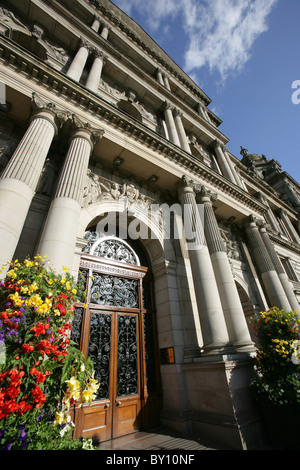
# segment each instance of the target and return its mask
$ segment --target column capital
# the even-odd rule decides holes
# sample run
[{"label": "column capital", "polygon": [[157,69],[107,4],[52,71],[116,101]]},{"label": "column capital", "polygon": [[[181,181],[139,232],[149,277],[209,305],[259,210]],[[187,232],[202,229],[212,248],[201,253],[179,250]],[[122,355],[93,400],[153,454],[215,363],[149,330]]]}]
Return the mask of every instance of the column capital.
[{"label": "column capital", "polygon": [[86,139],[93,146],[102,138],[104,134],[104,130],[100,128],[96,128],[92,127],[90,123],[86,122],[83,122],[79,117],[74,114],[72,116],[72,131],[71,140],[77,137],[77,138],[80,137]]},{"label": "column capital", "polygon": [[213,143],[213,148],[215,151],[218,147],[219,148],[223,151],[227,150],[226,149],[225,145],[220,141],[217,139],[215,139]]},{"label": "column capital", "polygon": [[93,47],[92,51],[92,56],[95,58],[101,58],[103,62],[103,65],[108,59],[108,58],[102,50],[96,47]]},{"label": "column capital", "polygon": [[183,116],[183,112],[178,108],[174,107],[173,110],[175,117],[177,116],[181,117]]},{"label": "column capital", "polygon": [[79,40],[79,45],[80,47],[84,47],[90,51],[92,51],[94,47],[90,41],[89,41],[85,38],[81,36]]},{"label": "column capital", "polygon": [[197,202],[202,203],[209,203],[211,204],[218,199],[218,194],[211,191],[204,186],[197,185],[197,186],[195,189],[195,190],[197,197]]},{"label": "column capital", "polygon": [[57,108],[55,103],[46,101],[42,98],[35,92],[32,92],[32,98],[31,103],[33,112],[31,120],[38,118],[43,118],[49,121],[54,127],[56,134],[58,130],[62,125],[70,117],[71,113],[61,108]]},{"label": "column capital", "polygon": [[174,107],[173,107],[172,103],[168,102],[170,101],[165,101],[162,106],[162,110],[165,111],[169,110],[173,111]]}]

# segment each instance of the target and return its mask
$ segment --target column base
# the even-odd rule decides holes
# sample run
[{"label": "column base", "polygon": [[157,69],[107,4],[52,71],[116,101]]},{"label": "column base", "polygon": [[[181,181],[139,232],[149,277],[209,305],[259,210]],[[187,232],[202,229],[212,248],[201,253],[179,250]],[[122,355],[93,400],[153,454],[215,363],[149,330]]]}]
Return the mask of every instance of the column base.
[{"label": "column base", "polygon": [[191,416],[191,428],[193,434],[214,442],[221,448],[232,450],[257,450],[267,448],[265,435],[259,410],[251,394],[249,387],[250,380],[253,374],[253,365],[251,356],[246,354],[225,355],[200,357],[192,364],[181,366],[185,373],[187,394],[188,394]]}]

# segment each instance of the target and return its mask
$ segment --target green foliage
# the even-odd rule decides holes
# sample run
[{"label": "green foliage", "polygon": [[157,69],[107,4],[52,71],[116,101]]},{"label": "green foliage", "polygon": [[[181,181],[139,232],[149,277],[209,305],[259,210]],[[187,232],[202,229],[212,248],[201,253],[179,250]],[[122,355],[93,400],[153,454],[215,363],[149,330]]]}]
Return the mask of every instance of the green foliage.
[{"label": "green foliage", "polygon": [[254,377],[251,383],[251,387],[257,396],[266,396],[272,403],[282,405],[300,403],[300,359],[299,354],[300,348],[300,321],[296,312],[287,312],[277,308],[273,308],[256,316],[254,323],[254,329],[257,335],[259,348],[257,352],[256,359],[257,376]]}]

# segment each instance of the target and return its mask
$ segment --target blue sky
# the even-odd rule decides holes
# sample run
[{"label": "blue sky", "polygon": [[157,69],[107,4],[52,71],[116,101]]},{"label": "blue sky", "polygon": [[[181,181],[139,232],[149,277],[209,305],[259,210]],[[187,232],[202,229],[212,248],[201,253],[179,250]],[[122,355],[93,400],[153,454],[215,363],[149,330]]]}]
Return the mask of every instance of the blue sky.
[{"label": "blue sky", "polygon": [[300,0],[147,0],[113,0],[113,3],[134,19],[203,90],[213,102],[208,107],[224,121],[218,129],[230,139],[227,146],[234,155],[240,158],[240,146],[246,147],[250,153],[264,154],[268,158],[275,158],[282,166],[282,170],[287,172],[300,183],[300,104],[294,104],[292,98],[297,103],[300,99]]}]

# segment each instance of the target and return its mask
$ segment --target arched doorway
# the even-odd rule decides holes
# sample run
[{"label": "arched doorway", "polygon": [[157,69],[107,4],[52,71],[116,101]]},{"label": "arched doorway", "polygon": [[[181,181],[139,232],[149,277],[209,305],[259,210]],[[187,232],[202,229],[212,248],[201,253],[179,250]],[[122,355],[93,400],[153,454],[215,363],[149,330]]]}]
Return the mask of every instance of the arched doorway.
[{"label": "arched doorway", "polygon": [[80,293],[80,301],[76,306],[71,338],[85,354],[94,361],[95,377],[100,383],[96,399],[89,407],[85,405],[75,412],[75,435],[92,436],[102,441],[132,433],[158,424],[161,401],[157,348],[156,324],[151,271],[146,255],[138,242],[122,240],[116,237],[101,237],[95,232],[89,232],[87,245],[81,258],[79,271]]}]

